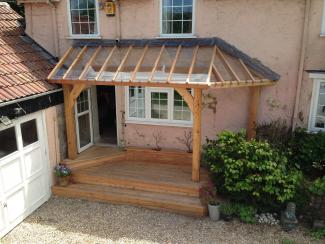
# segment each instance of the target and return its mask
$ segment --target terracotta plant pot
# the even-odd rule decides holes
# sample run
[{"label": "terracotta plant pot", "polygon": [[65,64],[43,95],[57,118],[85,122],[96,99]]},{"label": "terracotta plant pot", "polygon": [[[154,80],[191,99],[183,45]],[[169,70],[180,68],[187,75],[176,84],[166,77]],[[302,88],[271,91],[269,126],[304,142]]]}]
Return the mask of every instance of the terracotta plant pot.
[{"label": "terracotta plant pot", "polygon": [[214,221],[218,221],[220,218],[220,205],[212,205],[208,204],[208,208],[210,219]]},{"label": "terracotta plant pot", "polygon": [[65,186],[69,185],[70,177],[71,176],[61,176],[63,177],[58,177],[58,182],[59,186]]}]

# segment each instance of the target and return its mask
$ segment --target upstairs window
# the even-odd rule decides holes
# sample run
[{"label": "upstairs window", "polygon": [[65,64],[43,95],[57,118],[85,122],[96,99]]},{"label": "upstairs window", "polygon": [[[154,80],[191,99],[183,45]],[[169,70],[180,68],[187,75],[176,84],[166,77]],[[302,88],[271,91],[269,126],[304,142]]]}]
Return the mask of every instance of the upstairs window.
[{"label": "upstairs window", "polygon": [[162,0],[161,21],[161,35],[189,35],[193,34],[193,26],[194,24],[193,19],[194,13],[193,15],[194,3],[195,0]]},{"label": "upstairs window", "polygon": [[325,80],[315,80],[313,94],[312,106],[311,115],[311,119],[310,130],[313,131],[318,131],[320,130],[325,131]]},{"label": "upstairs window", "polygon": [[94,36],[98,35],[98,9],[97,0],[68,0],[69,5],[70,27],[70,32],[71,36]]}]

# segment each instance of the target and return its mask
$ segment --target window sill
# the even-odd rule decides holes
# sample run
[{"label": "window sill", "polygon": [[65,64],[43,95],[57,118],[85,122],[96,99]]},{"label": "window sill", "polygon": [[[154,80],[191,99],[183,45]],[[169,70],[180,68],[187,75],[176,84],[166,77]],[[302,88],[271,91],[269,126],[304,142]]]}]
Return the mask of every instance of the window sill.
[{"label": "window sill", "polygon": [[93,36],[89,36],[85,35],[79,36],[71,35],[73,36],[67,36],[64,38],[69,39],[79,40],[84,39],[91,39],[89,40],[94,39],[102,39],[102,36],[97,36],[99,35]]},{"label": "window sill", "polygon": [[160,39],[193,39],[197,38],[197,36],[193,34],[184,35],[170,34],[162,34],[159,36],[155,38]]},{"label": "window sill", "polygon": [[178,127],[191,128],[193,127],[193,123],[191,122],[185,123],[187,122],[177,122],[165,121],[167,122],[159,121],[155,121],[149,120],[151,121],[145,120],[135,120],[129,119],[125,121],[125,124],[132,124],[149,125],[163,126]]}]

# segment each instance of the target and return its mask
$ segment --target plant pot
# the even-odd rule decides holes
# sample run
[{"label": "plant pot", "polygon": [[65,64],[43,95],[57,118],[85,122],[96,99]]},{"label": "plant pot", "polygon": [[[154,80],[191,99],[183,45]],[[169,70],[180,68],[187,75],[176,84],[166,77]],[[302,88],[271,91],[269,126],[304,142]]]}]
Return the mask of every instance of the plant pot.
[{"label": "plant pot", "polygon": [[60,176],[62,177],[58,177],[58,182],[59,186],[66,186],[68,185],[70,180],[70,176]]},{"label": "plant pot", "polygon": [[229,222],[233,220],[233,217],[230,215],[222,215],[222,219],[226,222]]},{"label": "plant pot", "polygon": [[220,205],[214,205],[208,204],[208,208],[210,219],[214,221],[218,221],[220,218]]}]

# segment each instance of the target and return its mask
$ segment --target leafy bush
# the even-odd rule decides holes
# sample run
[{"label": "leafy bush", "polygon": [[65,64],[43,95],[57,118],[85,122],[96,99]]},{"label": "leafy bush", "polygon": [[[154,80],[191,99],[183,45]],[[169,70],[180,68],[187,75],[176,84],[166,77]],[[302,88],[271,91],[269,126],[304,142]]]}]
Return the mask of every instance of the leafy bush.
[{"label": "leafy bush", "polygon": [[289,145],[291,152],[291,162],[299,166],[304,173],[306,175],[310,177],[315,177],[325,175],[325,133],[323,132],[313,133],[309,133],[305,130],[300,128],[295,130],[291,141]]},{"label": "leafy bush", "polygon": [[319,229],[315,229],[310,232],[311,237],[316,240],[318,240],[325,239],[325,228],[321,228]]},{"label": "leafy bush", "polygon": [[211,172],[219,192],[225,194],[243,201],[247,201],[251,203],[268,205],[273,204],[278,205],[287,201],[293,198],[295,194],[296,188],[299,183],[301,176],[300,172],[295,169],[289,169],[286,156],[281,153],[277,150],[272,148],[270,144],[266,142],[261,142],[254,140],[246,141],[244,132],[236,133],[225,131],[220,134],[216,140],[208,140],[203,147],[203,160]]},{"label": "leafy bush", "polygon": [[309,190],[312,193],[316,195],[321,197],[325,196],[325,176],[321,177],[323,178],[318,178],[310,185]]},{"label": "leafy bush", "polygon": [[257,221],[255,216],[257,211],[254,207],[245,205],[239,205],[238,208],[238,214],[241,221],[246,223],[255,224]]}]

